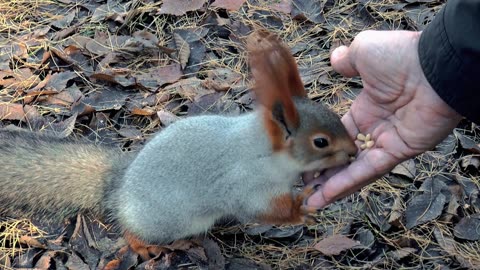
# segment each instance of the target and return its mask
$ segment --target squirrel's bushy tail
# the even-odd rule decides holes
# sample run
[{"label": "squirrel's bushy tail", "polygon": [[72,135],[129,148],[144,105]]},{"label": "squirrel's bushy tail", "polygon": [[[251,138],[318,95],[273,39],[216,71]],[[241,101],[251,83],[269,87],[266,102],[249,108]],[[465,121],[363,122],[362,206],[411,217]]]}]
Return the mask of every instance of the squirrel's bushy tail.
[{"label": "squirrel's bushy tail", "polygon": [[100,214],[104,209],[103,203],[107,198],[109,190],[116,185],[115,181],[120,181],[130,159],[118,149],[98,146],[91,143],[86,143],[25,131],[0,130],[0,214],[12,214],[31,215],[38,214],[56,219],[65,217],[80,211],[89,210]]}]

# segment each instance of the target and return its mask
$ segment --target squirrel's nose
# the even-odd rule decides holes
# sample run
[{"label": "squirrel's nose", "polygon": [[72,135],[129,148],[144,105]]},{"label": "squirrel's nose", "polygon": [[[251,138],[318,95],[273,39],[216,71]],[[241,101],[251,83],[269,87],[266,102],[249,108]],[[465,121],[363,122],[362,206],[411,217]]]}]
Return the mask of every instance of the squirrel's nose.
[{"label": "squirrel's nose", "polygon": [[354,158],[356,155],[358,151],[358,148],[354,141],[351,139],[346,139],[344,143],[343,148],[346,153],[350,158]]}]

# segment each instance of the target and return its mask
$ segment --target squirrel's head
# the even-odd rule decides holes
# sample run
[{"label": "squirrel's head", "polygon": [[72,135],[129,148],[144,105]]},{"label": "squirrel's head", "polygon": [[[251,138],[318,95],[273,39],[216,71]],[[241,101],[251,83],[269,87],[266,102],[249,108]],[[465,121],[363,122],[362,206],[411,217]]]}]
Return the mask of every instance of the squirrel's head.
[{"label": "squirrel's head", "polygon": [[262,111],[265,128],[272,143],[273,152],[287,151],[302,167],[304,172],[309,171],[318,171],[346,164],[357,152],[357,147],[342,123],[338,115],[323,105],[309,99],[301,80],[295,60],[286,46],[273,34],[265,30],[256,30],[247,39],[247,46],[250,67],[255,83],[254,89],[258,101],[263,107]]}]

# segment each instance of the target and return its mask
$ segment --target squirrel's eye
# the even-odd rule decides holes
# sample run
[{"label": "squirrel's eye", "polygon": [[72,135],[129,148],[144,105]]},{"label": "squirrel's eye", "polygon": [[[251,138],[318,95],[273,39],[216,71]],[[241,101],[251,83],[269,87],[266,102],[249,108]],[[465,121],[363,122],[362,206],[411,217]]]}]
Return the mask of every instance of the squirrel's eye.
[{"label": "squirrel's eye", "polygon": [[328,146],[329,144],[327,139],[319,137],[320,138],[315,138],[314,141],[314,145],[318,148],[323,148]]}]

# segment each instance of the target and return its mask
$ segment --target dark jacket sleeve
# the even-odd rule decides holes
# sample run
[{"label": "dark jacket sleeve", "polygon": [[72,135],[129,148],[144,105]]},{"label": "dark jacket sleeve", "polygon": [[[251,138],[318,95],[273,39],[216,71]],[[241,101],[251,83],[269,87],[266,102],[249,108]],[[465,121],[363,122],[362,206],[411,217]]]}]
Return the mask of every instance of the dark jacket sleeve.
[{"label": "dark jacket sleeve", "polygon": [[419,56],[421,65],[428,81],[442,99],[461,115],[480,125],[480,0],[448,0],[446,4],[422,33],[419,42]]}]

